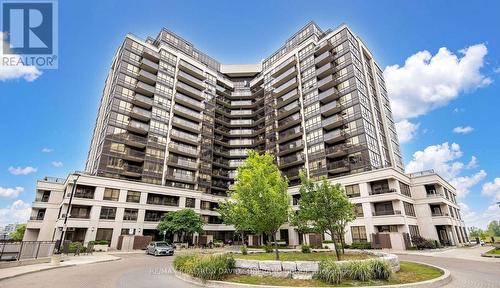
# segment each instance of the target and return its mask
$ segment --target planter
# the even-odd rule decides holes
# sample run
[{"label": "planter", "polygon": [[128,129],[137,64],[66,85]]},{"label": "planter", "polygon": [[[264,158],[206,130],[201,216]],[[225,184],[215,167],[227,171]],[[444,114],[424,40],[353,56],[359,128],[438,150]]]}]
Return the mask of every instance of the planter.
[{"label": "planter", "polygon": [[100,252],[107,252],[109,247],[107,246],[109,245],[103,244],[105,245],[101,244],[97,244],[99,245],[94,245],[93,249],[95,250],[93,251]]},{"label": "planter", "polygon": [[51,265],[55,266],[59,266],[60,264],[62,255],[60,254],[53,254],[51,257]]},{"label": "planter", "polygon": [[188,248],[188,243],[176,243],[172,244],[174,245],[176,249],[183,248]]}]

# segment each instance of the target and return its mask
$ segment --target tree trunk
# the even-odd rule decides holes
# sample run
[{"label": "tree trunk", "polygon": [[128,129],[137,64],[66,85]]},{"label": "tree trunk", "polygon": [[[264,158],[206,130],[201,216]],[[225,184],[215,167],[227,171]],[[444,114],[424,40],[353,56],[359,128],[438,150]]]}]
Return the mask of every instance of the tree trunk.
[{"label": "tree trunk", "polygon": [[276,239],[276,232],[273,233],[273,237],[275,248],[276,260],[279,260],[279,254],[278,245]]},{"label": "tree trunk", "polygon": [[342,229],[342,231],[340,233],[341,246],[342,250],[342,254],[345,254],[345,246],[344,248],[345,244],[344,234],[343,231],[345,229]]},{"label": "tree trunk", "polygon": [[340,258],[338,243],[335,239],[336,238],[335,236],[336,234],[334,229],[332,229],[331,231],[330,229],[330,234],[332,238],[335,247],[335,251],[337,260],[338,261],[342,260]]}]

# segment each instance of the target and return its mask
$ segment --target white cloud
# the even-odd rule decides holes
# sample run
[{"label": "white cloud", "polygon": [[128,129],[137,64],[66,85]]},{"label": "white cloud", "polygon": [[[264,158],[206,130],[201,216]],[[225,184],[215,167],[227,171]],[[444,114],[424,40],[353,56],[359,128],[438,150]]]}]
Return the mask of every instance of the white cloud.
[{"label": "white cloud", "polygon": [[59,168],[63,166],[63,163],[60,161],[54,161],[51,163],[54,167]]},{"label": "white cloud", "polygon": [[31,211],[31,206],[27,203],[21,200],[16,200],[10,205],[4,208],[0,208],[0,226],[4,226],[8,224],[15,223],[26,223],[30,215]]},{"label": "white cloud", "polygon": [[48,148],[43,148],[41,151],[44,153],[50,153],[54,151],[54,149]]},{"label": "white cloud", "polygon": [[496,73],[500,73],[500,67],[497,67],[493,69],[493,72]]},{"label": "white cloud", "polygon": [[500,208],[497,204],[493,204],[489,206],[481,213],[477,213],[471,210],[467,204],[463,203],[459,203],[464,221],[468,227],[475,226],[483,229],[487,228],[488,223],[494,220],[498,220],[500,213]]},{"label": "white cloud", "polygon": [[[488,182],[483,185],[482,190],[482,194],[485,196],[493,197],[495,201],[500,201],[500,178],[495,178],[493,182]],[[498,215],[499,217],[500,215],[500,214]]]},{"label": "white cloud", "polygon": [[458,113],[465,112],[465,108],[454,108],[453,111],[454,113]]},{"label": "white cloud", "polygon": [[[38,78],[42,74],[43,73],[34,66],[26,66],[21,63],[16,65],[4,65],[2,60],[0,63],[0,81],[4,81],[22,78],[29,82],[31,82]],[[14,58],[14,61],[9,61],[15,63],[19,63],[20,56],[13,54],[6,56],[10,59]],[[0,32],[0,41],[2,41],[2,45],[8,45],[4,40],[3,34],[4,33]],[[3,52],[0,50],[0,56],[3,56]]]},{"label": "white cloud", "polygon": [[493,80],[481,74],[480,70],[485,63],[484,59],[487,53],[487,47],[483,44],[477,44],[460,50],[458,56],[445,47],[441,48],[434,56],[429,51],[421,51],[407,58],[403,66],[395,65],[386,67],[384,73],[393,113],[396,121],[417,117],[437,108],[447,104],[461,93],[471,91],[477,88],[489,85]]},{"label": "white cloud", "polygon": [[38,169],[30,166],[22,167],[12,167],[12,166],[8,168],[8,170],[9,172],[14,175],[28,175],[28,174],[37,172]]},{"label": "white cloud", "polygon": [[458,197],[463,197],[468,194],[470,189],[486,177],[486,173],[483,169],[470,175],[459,175],[466,169],[470,169],[477,164],[477,159],[473,156],[467,164],[457,160],[463,156],[463,153],[460,148],[459,144],[455,143],[450,144],[446,142],[442,144],[432,145],[427,147],[423,150],[414,153],[411,160],[405,168],[408,173],[431,169],[432,169],[451,183],[456,188]]},{"label": "white cloud", "polygon": [[474,129],[470,126],[458,126],[453,129],[453,132],[459,134],[467,134],[471,133]]},{"label": "white cloud", "polygon": [[396,128],[400,144],[401,143],[406,143],[413,139],[415,136],[420,125],[420,123],[416,123],[416,124],[412,123],[405,119],[404,119],[394,124]]},{"label": "white cloud", "polygon": [[24,189],[23,187],[7,188],[0,187],[0,197],[16,198],[20,194],[24,191]]}]

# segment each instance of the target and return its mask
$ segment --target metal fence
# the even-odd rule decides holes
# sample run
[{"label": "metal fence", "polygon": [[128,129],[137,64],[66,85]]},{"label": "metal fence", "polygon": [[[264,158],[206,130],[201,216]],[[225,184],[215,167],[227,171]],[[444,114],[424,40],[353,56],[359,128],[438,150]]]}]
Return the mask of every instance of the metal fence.
[{"label": "metal fence", "polygon": [[0,261],[9,261],[31,259],[35,259],[40,258],[49,257],[53,254],[56,243],[55,241],[0,241]]}]

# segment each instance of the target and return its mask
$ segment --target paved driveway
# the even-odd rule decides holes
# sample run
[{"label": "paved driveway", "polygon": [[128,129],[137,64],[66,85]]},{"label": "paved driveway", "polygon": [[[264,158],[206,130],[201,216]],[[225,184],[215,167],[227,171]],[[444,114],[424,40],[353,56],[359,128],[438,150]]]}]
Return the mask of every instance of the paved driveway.
[{"label": "paved driveway", "polygon": [[399,255],[400,260],[414,261],[432,264],[450,270],[452,277],[452,282],[442,287],[451,288],[500,288],[500,263],[495,263],[480,261],[469,260],[453,258],[448,258],[433,256],[411,255]]},{"label": "paved driveway", "polygon": [[[480,255],[494,248],[490,246],[476,246],[469,248],[455,248],[449,249],[442,251],[431,251],[433,250],[423,252],[421,251],[405,251],[403,254],[428,256],[435,257],[451,258],[469,260],[479,261],[486,262],[500,262],[500,258],[495,258],[483,257]],[[398,252],[394,252],[392,253],[398,254]]]},{"label": "paved driveway", "polygon": [[150,255],[140,254],[120,254],[121,260],[111,262],[91,264],[79,266],[61,268],[29,274],[13,278],[0,281],[0,288],[40,287],[55,288],[65,288],[69,287],[76,288],[80,287],[85,288],[115,287],[126,288],[139,288],[144,287],[151,288],[162,287],[160,288],[175,287],[198,287],[186,283],[176,278],[172,273],[171,265],[174,258],[170,256],[155,257]]}]

